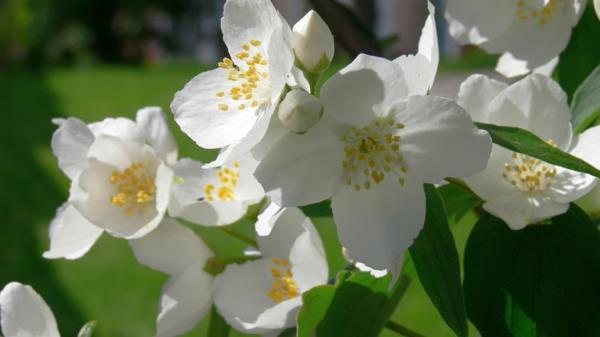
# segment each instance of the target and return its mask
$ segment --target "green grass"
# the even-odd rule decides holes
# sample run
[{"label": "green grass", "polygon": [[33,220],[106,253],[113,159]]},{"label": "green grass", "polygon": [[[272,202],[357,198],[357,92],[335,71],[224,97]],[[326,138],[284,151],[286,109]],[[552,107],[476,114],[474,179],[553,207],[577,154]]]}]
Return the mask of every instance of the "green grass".
[{"label": "green grass", "polygon": [[[133,117],[138,108],[149,105],[159,105],[169,112],[168,105],[174,93],[204,68],[196,64],[177,64],[143,68],[116,66],[95,66],[79,69],[52,69],[42,73],[22,72],[0,75],[0,99],[4,124],[0,137],[0,187],[1,216],[0,235],[2,246],[0,250],[0,286],[14,280],[33,285],[46,300],[55,313],[63,336],[75,336],[80,326],[89,320],[98,320],[95,337],[152,336],[159,294],[167,276],[137,264],[126,242],[106,235],[82,258],[75,261],[42,259],[41,254],[48,248],[47,227],[56,209],[68,196],[68,179],[59,171],[49,146],[51,135],[55,127],[50,122],[51,118],[74,116],[89,122],[112,116]],[[414,278],[406,296],[394,315],[394,320],[428,336],[454,336],[439,316],[417,280]],[[328,258],[333,273],[345,264],[337,245],[336,231],[331,219],[322,217],[313,219],[327,245]],[[198,233],[217,247],[217,253],[223,255],[238,255],[244,245],[216,230],[197,228]],[[215,152],[200,150],[177,128],[170,113],[166,113],[180,146],[180,155],[205,160],[214,156]],[[468,218],[466,223],[456,227],[457,240],[461,248],[472,223]],[[195,330],[185,336],[206,336],[207,322],[206,318]],[[236,226],[251,235],[252,226],[247,220]],[[382,336],[398,336],[388,330]],[[230,336],[242,336],[234,332]]]}]

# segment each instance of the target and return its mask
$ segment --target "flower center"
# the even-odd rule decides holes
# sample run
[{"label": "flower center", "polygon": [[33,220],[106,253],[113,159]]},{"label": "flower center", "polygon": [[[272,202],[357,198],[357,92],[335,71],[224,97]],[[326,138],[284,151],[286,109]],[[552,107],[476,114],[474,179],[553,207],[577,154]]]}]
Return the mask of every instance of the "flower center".
[{"label": "flower center", "polygon": [[291,268],[287,259],[274,258],[272,259],[273,265],[270,270],[273,278],[274,278],[271,288],[267,293],[268,297],[277,303],[299,296],[299,292],[295,281],[293,280]]},{"label": "flower center", "polygon": [[[237,102],[235,107],[239,110],[243,110],[249,107],[255,108],[262,104],[266,101],[270,101],[270,83],[268,77],[268,62],[263,56],[258,47],[263,43],[259,40],[253,39],[242,45],[239,52],[235,54],[235,63],[229,58],[225,58],[217,64],[221,68],[227,70],[227,77],[229,81],[233,82],[231,87],[227,90],[221,90],[216,92],[216,96],[230,99]],[[227,111],[231,108],[227,102],[218,103],[218,108],[222,111]]]},{"label": "flower center", "polygon": [[531,20],[536,20],[540,25],[544,25],[547,21],[553,18],[556,12],[563,4],[563,0],[551,0],[545,5],[540,9],[535,8],[530,6],[531,5],[526,4],[525,0],[516,0],[516,13],[519,19],[524,22]]},{"label": "flower center", "polygon": [[239,163],[236,161],[233,162],[234,169],[229,169],[228,167],[224,166],[216,171],[218,179],[218,185],[216,186],[210,183],[205,184],[203,188],[206,200],[210,202],[215,200],[224,201],[231,201],[235,199],[235,190],[239,178],[239,174],[237,168],[239,168]]},{"label": "flower center", "polygon": [[341,136],[341,140],[345,143],[344,150],[344,158],[341,163],[344,171],[344,181],[348,186],[352,186],[358,191],[362,189],[369,189],[373,183],[377,184],[383,181],[386,175],[393,174],[401,185],[404,185],[405,179],[402,175],[409,170],[403,163],[403,157],[400,151],[400,136],[396,134],[398,130],[404,128],[403,123],[397,123],[391,116],[384,119],[378,119],[374,121],[369,125],[361,128],[354,126],[350,128],[349,132]]},{"label": "flower center", "polygon": [[[512,152],[513,164],[505,163],[504,167],[503,177],[519,190],[525,192],[536,192],[546,190],[551,186],[553,179],[556,175],[557,171],[555,167],[535,158],[518,153]],[[556,143],[552,140],[547,141],[551,146],[556,147]]]},{"label": "flower center", "polygon": [[110,203],[124,209],[127,215],[131,215],[136,211],[143,212],[148,203],[153,202],[156,189],[153,179],[147,172],[143,163],[133,163],[121,172],[114,170],[109,178],[109,182],[116,186],[116,193],[109,198]]}]

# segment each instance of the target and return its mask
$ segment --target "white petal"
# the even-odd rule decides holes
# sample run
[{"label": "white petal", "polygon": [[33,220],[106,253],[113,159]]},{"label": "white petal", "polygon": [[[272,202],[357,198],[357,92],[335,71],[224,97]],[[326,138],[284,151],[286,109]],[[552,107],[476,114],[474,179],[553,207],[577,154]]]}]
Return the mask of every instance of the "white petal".
[{"label": "white petal", "polygon": [[412,243],[424,225],[425,215],[425,196],[422,183],[415,175],[405,175],[405,183],[403,187],[395,181],[389,181],[390,177],[366,190],[356,191],[351,188],[344,188],[332,198],[333,217],[337,227],[341,243],[349,251],[351,256],[372,268],[381,270],[389,268],[394,262]]},{"label": "white petal", "polygon": [[600,21],[600,0],[594,0],[594,7],[598,16],[598,17]]},{"label": "white petal", "polygon": [[381,58],[361,54],[350,64],[332,76],[323,86],[320,93],[320,97],[323,105],[325,114],[341,123],[363,126],[371,123],[375,117],[387,116],[389,109],[392,105],[405,99],[409,94],[409,86],[401,67],[391,61]]},{"label": "white petal", "polygon": [[298,67],[294,66],[288,75],[287,84],[290,88],[297,88],[302,89],[308,92],[312,92],[311,91],[310,85],[303,72]]},{"label": "white petal", "polygon": [[58,129],[53,133],[51,144],[54,155],[57,157],[59,166],[68,177],[72,179],[82,170],[87,166],[87,153],[95,138],[93,134],[84,122],[76,118],[69,118],[65,120],[56,119],[54,123],[60,123]]},{"label": "white petal", "polygon": [[[247,135],[254,126],[258,117],[262,114],[263,105],[256,108],[248,107],[241,110],[237,108],[238,104],[226,95],[218,98],[217,93],[221,91],[228,92],[231,83],[227,78],[227,71],[219,68],[199,74],[187,83],[183,89],[176,93],[171,105],[176,121],[183,131],[189,136],[200,146],[206,148],[220,148],[235,143]],[[219,104],[225,104],[228,110],[224,111],[219,108]]]},{"label": "white petal", "polygon": [[328,267],[324,250],[320,237],[313,225],[309,221],[305,226],[305,230],[296,240],[291,250],[289,259],[292,267],[292,272],[293,278],[300,292],[306,291],[318,285],[326,284],[328,279]]},{"label": "white petal", "polygon": [[164,218],[160,225],[153,231],[142,238],[128,241],[138,261],[143,264],[149,267],[171,275],[176,275],[182,273],[196,263],[203,266],[207,259],[213,255],[206,245],[192,230],[179,224],[176,220],[169,218]]},{"label": "white petal", "polygon": [[487,123],[488,119],[488,107],[491,101],[503,90],[509,86],[507,84],[491,79],[484,75],[476,74],[471,76],[461,83],[460,89],[458,95],[457,103],[466,110],[474,121]]},{"label": "white petal", "polygon": [[532,72],[547,76],[551,76],[558,63],[558,56],[548,60],[545,64],[534,66],[529,66],[528,61],[526,60],[518,59],[509,52],[505,52],[499,59],[495,70],[505,76],[510,78],[520,76]]},{"label": "white petal", "polygon": [[484,169],[488,161],[492,144],[491,139],[487,132],[477,129],[466,112],[453,101],[439,97],[427,96],[411,96],[406,103],[398,104],[394,110],[395,119],[406,126],[398,132],[401,138],[400,152],[403,154],[409,170],[414,170],[413,174],[421,178],[423,182],[438,183],[445,177],[455,176],[466,177]]},{"label": "white petal", "polygon": [[275,202],[269,201],[268,205],[264,208],[257,218],[257,221],[255,225],[255,230],[259,236],[266,236],[270,234],[273,228],[276,219],[275,215],[283,210],[283,208]]},{"label": "white petal", "polygon": [[62,258],[71,259],[76,259],[86,254],[103,233],[103,229],[96,226],[91,223],[84,217],[69,203],[65,203],[57,210],[55,218],[51,222],[49,230],[50,244],[48,251],[44,252],[43,256],[48,259]]},{"label": "white petal", "polygon": [[246,333],[260,334],[272,330],[294,326],[296,312],[302,302],[299,297],[277,303],[268,297],[267,293],[271,288],[273,280],[271,273],[272,262],[270,258],[247,262],[241,265],[234,264],[228,265],[224,272],[217,276],[215,280],[214,297],[215,304],[219,312],[228,323],[236,329]]},{"label": "white petal", "polygon": [[[115,137],[113,136],[99,135],[89,149],[88,158],[113,166],[119,170],[123,170],[133,163],[146,162],[149,158],[154,157],[154,152],[149,146],[136,142]],[[153,158],[155,162],[159,162],[157,158]]]},{"label": "white petal", "polygon": [[44,300],[30,286],[21,284],[16,282],[11,282],[4,287],[0,294],[0,313],[2,332],[5,337],[60,337],[54,316]]},{"label": "white petal", "polygon": [[335,133],[335,124],[325,117],[321,121],[304,135],[298,135],[291,133],[287,134],[276,144],[272,148],[260,163],[255,173],[256,178],[271,197],[273,201],[283,206],[296,206],[309,204],[321,201],[331,196],[333,188],[341,179],[342,171],[341,161],[343,157],[343,145]]},{"label": "white petal", "polygon": [[448,21],[450,34],[461,44],[479,44],[502,35],[509,28],[513,21],[515,16],[515,7],[514,2],[510,1],[480,0],[454,0],[447,3],[445,16]]},{"label": "white petal", "polygon": [[262,114],[257,120],[253,128],[242,138],[238,141],[222,149],[215,160],[205,165],[206,168],[212,168],[221,166],[228,162],[230,162],[239,157],[244,156],[251,152],[255,146],[257,146],[267,134],[273,119],[277,119],[277,115],[273,116],[274,106],[266,107],[266,113]]},{"label": "white petal", "polygon": [[274,257],[287,259],[294,244],[300,235],[308,230],[313,228],[312,222],[297,208],[296,207],[285,208],[280,212],[276,213],[269,221],[272,225],[272,229],[268,236],[256,236],[259,249],[264,257],[269,258]]},{"label": "white petal", "polygon": [[585,131],[577,137],[572,148],[569,152],[573,155],[578,157],[586,161],[600,170],[600,126],[595,126]]},{"label": "white petal", "polygon": [[244,203],[235,201],[213,201],[211,202],[201,201],[196,203],[190,204],[180,209],[176,212],[170,213],[174,216],[181,218],[198,225],[207,226],[221,226],[231,224],[241,219],[246,213],[248,207]]},{"label": "white petal", "polygon": [[177,146],[174,138],[168,126],[163,112],[160,107],[148,107],[138,110],[136,117],[136,121],[139,127],[145,134],[146,141],[149,143],[159,157],[169,164],[173,164],[177,159]]},{"label": "white petal", "polygon": [[483,206],[485,210],[505,221],[511,229],[516,230],[522,229],[527,225],[533,223],[564,213],[568,210],[569,204],[555,201],[550,196],[544,195],[528,195],[520,191],[516,191],[511,195],[502,195],[486,201]]},{"label": "white petal", "polygon": [[[557,10],[551,19],[546,20],[545,24],[539,24],[537,18],[533,18],[523,21],[518,19],[514,21],[509,29],[502,38],[495,40],[491,40],[482,45],[485,50],[492,53],[508,52],[509,56],[505,56],[500,61],[497,70],[506,76],[512,77],[524,74],[522,70],[529,71],[545,65],[560,54],[567,44],[571,35],[572,24],[563,10]],[[512,69],[510,65],[516,65],[518,68]]]},{"label": "white petal", "polygon": [[160,308],[157,320],[156,333],[156,337],[171,337],[178,336],[192,329],[206,314],[210,308],[211,304],[211,288],[213,277],[204,272],[201,265],[196,264],[178,276],[173,276],[164,287],[161,297]]},{"label": "white petal", "polygon": [[407,78],[411,94],[424,95],[431,89],[435,78],[439,61],[439,50],[436,25],[435,22],[435,8],[431,2],[428,2],[429,15],[426,20],[422,30],[418,48],[418,53],[415,55],[403,55],[393,61],[400,65]]},{"label": "white petal", "polygon": [[488,200],[500,196],[514,193],[516,189],[508,180],[503,177],[504,167],[505,163],[513,165],[512,152],[496,145],[492,145],[492,150],[488,164],[485,170],[474,174],[472,176],[464,178],[464,180],[471,189],[484,200]]},{"label": "white petal", "polygon": [[549,193],[556,201],[564,203],[570,203],[582,197],[590,191],[596,186],[597,180],[596,178],[590,175],[562,168],[557,166],[556,168],[557,172],[556,176],[552,179],[552,184]]},{"label": "white petal", "polygon": [[144,139],[143,130],[141,130],[135,122],[127,118],[117,117],[119,118],[107,118],[99,122],[92,123],[87,125],[96,137],[101,135],[110,136],[127,140],[143,143]]},{"label": "white petal", "polygon": [[543,75],[533,74],[522,79],[501,92],[489,105],[489,122],[494,124],[519,127],[529,130],[545,141],[551,140],[555,141],[560,149],[568,149],[571,142],[572,132],[570,121],[571,115],[566,99],[566,95],[555,81]]}]

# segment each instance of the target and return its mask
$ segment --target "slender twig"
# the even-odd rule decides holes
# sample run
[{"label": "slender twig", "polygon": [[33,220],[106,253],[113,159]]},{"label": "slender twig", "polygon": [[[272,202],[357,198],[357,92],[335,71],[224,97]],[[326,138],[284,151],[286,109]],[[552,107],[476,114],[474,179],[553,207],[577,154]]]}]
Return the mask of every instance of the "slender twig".
[{"label": "slender twig", "polygon": [[425,336],[399,324],[392,321],[388,321],[385,326],[386,326],[386,328],[399,334],[408,337],[425,337]]},{"label": "slender twig", "polygon": [[216,227],[218,228],[223,232],[230,236],[235,238],[249,245],[254,247],[258,247],[256,240],[245,235],[232,229],[232,228],[228,227],[224,226],[226,227]]}]

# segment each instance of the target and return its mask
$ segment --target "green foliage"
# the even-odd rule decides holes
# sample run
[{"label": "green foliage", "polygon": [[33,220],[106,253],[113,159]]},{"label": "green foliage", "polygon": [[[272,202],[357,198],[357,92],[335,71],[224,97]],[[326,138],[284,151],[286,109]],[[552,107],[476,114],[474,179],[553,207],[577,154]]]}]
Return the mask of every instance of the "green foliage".
[{"label": "green foliage", "polygon": [[482,200],[474,194],[454,184],[446,184],[438,188],[438,192],[443,200],[446,211],[448,222],[451,226],[460,222],[467,213],[482,203]]},{"label": "green foliage", "polygon": [[223,318],[217,311],[214,305],[211,310],[210,317],[209,327],[208,332],[208,337],[227,337],[229,334],[231,328]]},{"label": "green foliage", "polygon": [[387,292],[390,279],[390,275],[380,278],[375,278],[368,273],[355,271],[356,272],[341,272],[338,276],[338,281],[336,285],[325,285],[314,288],[303,294],[303,306],[298,315],[298,337],[311,337],[315,331],[317,337],[339,336],[350,337],[377,337],[391,313],[390,308],[387,303],[395,300],[394,291],[391,295]]},{"label": "green foliage", "polygon": [[427,204],[427,210],[425,224],[423,229],[410,248],[410,253],[420,280],[430,298],[446,322],[457,335],[462,337],[468,334],[466,313],[461,284],[460,267],[458,253],[449,227],[445,209],[440,194],[432,184],[425,184],[425,188]]},{"label": "green foliage", "polygon": [[578,158],[556,148],[548,144],[532,133],[526,130],[514,127],[501,126],[482,123],[474,123],[481,129],[488,131],[494,143],[510,150],[537,158],[549,163],[573,170],[590,174],[600,178],[600,171],[588,163]]},{"label": "green foliage", "polygon": [[600,116],[600,65],[594,69],[594,70],[578,88],[573,97],[571,105],[572,117],[572,123],[576,132],[580,133],[593,124]]},{"label": "green foliage", "polygon": [[600,25],[591,1],[588,1],[587,7],[577,26],[573,29],[570,41],[566,48],[560,55],[560,61],[557,69],[559,82],[561,86],[571,100],[574,93],[581,83],[587,78],[591,71],[597,67],[600,63],[600,49],[597,44],[600,39]]},{"label": "green foliage", "polygon": [[469,317],[483,336],[548,337],[564,337],[568,336],[587,337],[600,336],[600,239],[598,231],[584,212],[573,204],[568,212],[551,220],[551,224],[531,225],[520,231],[513,231],[502,221],[488,214],[482,217],[470,235],[466,248],[464,289]]}]

